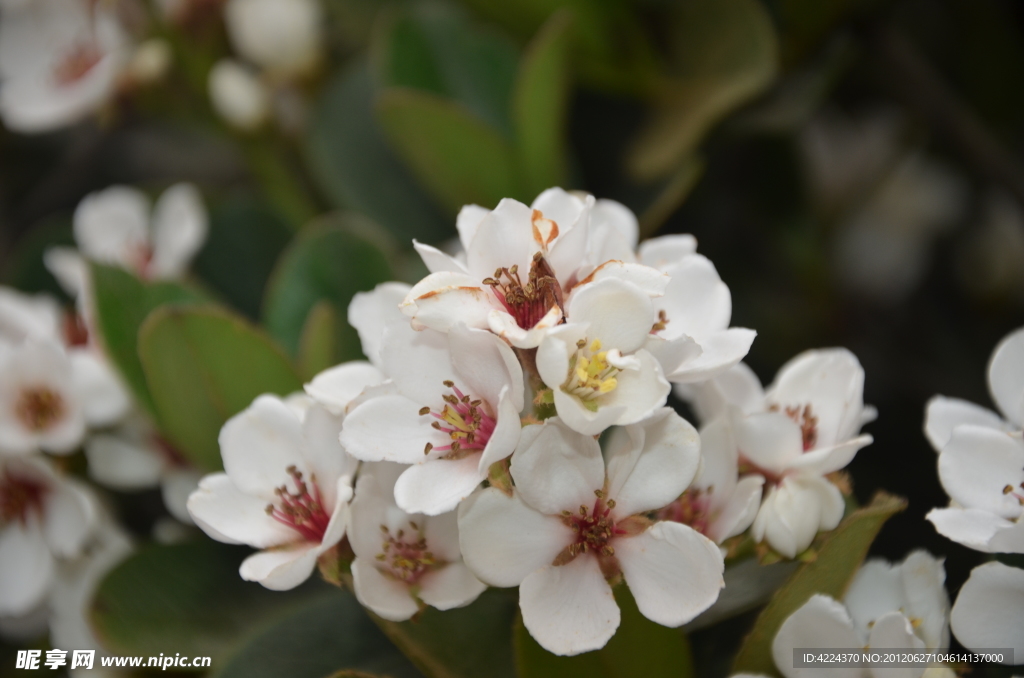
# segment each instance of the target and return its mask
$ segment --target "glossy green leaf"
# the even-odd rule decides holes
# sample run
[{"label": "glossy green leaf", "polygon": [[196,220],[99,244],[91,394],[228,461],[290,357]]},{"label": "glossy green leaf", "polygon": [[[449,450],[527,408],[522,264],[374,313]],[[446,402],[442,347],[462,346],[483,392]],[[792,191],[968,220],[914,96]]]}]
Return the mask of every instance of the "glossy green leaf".
[{"label": "glossy green leaf", "polygon": [[325,369],[342,362],[338,355],[338,336],[340,319],[334,306],[329,300],[320,300],[310,311],[306,319],[300,339],[297,363],[300,374],[304,380],[308,380]]},{"label": "glossy green leaf", "polygon": [[159,653],[210,656],[216,668],[249,633],[267,620],[287,613],[330,590],[315,580],[291,592],[274,592],[240,578],[238,567],[251,550],[244,547],[230,546],[204,539],[196,542],[172,545],[152,545],[139,550],[108,573],[98,587],[91,609],[91,624],[104,645],[116,654],[153,656]]},{"label": "glossy green leaf", "polygon": [[621,620],[617,632],[602,649],[570,657],[557,656],[546,651],[530,635],[519,619],[514,630],[518,675],[522,678],[627,678],[641,676],[647,678],[692,678],[693,670],[690,648],[686,637],[680,630],[662,626],[649,620],[641,614],[628,588],[622,585],[615,588],[615,597],[621,611]]},{"label": "glossy green leaf", "polygon": [[480,676],[491,678],[515,678],[510,631],[515,617],[516,599],[507,591],[491,589],[485,592],[469,606],[446,611],[427,608],[418,620],[396,623],[374,617],[378,625],[391,640],[427,678],[476,678]]},{"label": "glossy green leaf", "polygon": [[221,461],[217,438],[221,428],[228,418],[250,405],[257,396],[264,393],[288,394],[301,389],[302,382],[282,350],[265,335],[242,318],[221,310],[209,307],[189,308],[165,307],[152,313],[139,331],[139,353],[162,431],[179,450],[201,469],[220,469]]},{"label": "glossy green leaf", "polygon": [[661,86],[661,103],[651,122],[637,140],[628,157],[629,170],[641,180],[649,180],[672,173],[681,161],[693,152],[710,129],[727,114],[766,89],[776,76],[778,57],[777,40],[770,16],[758,0],[693,0],[677,4],[675,25],[671,37],[675,50],[675,75]]},{"label": "glossy green leaf", "polygon": [[838,599],[842,597],[879,531],[888,519],[906,508],[906,500],[879,492],[869,505],[852,513],[823,541],[814,560],[803,565],[775,595],[761,613],[749,635],[745,639],[735,660],[735,672],[763,674],[773,676],[780,676],[772,660],[771,644],[781,624],[814,594],[821,593]]},{"label": "glossy green leaf", "polygon": [[379,120],[394,148],[413,170],[420,181],[453,214],[466,204],[495,205],[504,197],[524,197],[517,179],[515,158],[512,146],[495,128],[485,123],[459,104],[432,94],[406,88],[394,88],[381,93],[377,106]]},{"label": "glossy green leaf", "polygon": [[278,258],[289,242],[293,234],[286,221],[261,200],[239,193],[212,207],[210,215],[210,227],[207,242],[193,263],[193,269],[208,286],[233,307],[252,319],[258,319],[267,281]]},{"label": "glossy green leaf", "polygon": [[138,340],[139,330],[145,320],[152,311],[166,304],[197,303],[206,300],[199,292],[178,284],[165,282],[145,283],[121,268],[92,263],[91,276],[94,295],[95,323],[100,335],[99,339],[139,403],[150,413],[155,413],[155,406],[146,381],[138,351]]},{"label": "glossy green leaf", "polygon": [[365,62],[358,62],[332,78],[323,89],[320,100],[313,107],[304,144],[305,153],[311,173],[326,196],[339,208],[351,208],[365,214],[403,240],[418,238],[425,241],[435,241],[454,235],[454,223],[444,216],[391,149],[376,120],[373,105],[375,95],[374,86]]},{"label": "glossy green leaf", "polygon": [[[369,290],[392,277],[390,265],[382,250],[359,233],[358,216],[341,216],[336,220],[307,228],[299,235],[280,259],[269,284],[264,305],[264,320],[269,332],[292,354],[297,354],[307,316],[316,304],[325,300],[333,304],[338,319],[347,319],[347,307],[355,293]],[[338,322],[336,328],[335,357],[340,361],[362,358],[358,334],[345,322]]]},{"label": "glossy green leaf", "polygon": [[356,677],[384,675],[394,678],[415,678],[420,675],[376,626],[351,594],[334,588],[322,591],[318,597],[254,634],[228,659],[215,667],[210,678],[322,678],[342,669],[339,675]]},{"label": "glossy green leaf", "polygon": [[571,16],[566,10],[552,16],[527,48],[519,68],[513,100],[513,111],[521,176],[527,181],[526,192],[531,195],[539,193],[549,187],[565,185],[567,180],[566,137],[565,131],[569,89],[568,51]]}]

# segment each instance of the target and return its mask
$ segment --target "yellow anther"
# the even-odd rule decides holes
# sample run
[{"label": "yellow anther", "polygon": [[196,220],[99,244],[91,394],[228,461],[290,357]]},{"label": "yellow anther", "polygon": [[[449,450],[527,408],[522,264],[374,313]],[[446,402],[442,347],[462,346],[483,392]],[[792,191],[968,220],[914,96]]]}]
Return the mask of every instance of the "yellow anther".
[{"label": "yellow anther", "polygon": [[599,339],[594,339],[590,346],[590,350],[593,354],[601,350],[602,344]]}]

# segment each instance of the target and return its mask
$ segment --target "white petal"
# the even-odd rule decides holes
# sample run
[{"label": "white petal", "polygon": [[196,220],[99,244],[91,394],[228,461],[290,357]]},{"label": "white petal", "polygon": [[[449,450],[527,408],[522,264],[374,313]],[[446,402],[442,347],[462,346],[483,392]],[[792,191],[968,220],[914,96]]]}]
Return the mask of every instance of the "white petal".
[{"label": "white petal", "polygon": [[432,246],[420,243],[414,239],[413,242],[414,248],[421,258],[424,264],[431,273],[446,272],[453,272],[457,273],[468,274],[466,267],[462,263],[438,249]]},{"label": "white petal", "polygon": [[131,491],[157,486],[165,467],[165,462],[157,450],[139,441],[111,434],[98,434],[87,439],[84,446],[90,478],[103,485],[115,489]]},{"label": "white petal", "polygon": [[44,535],[51,551],[58,556],[69,557],[78,555],[96,525],[96,518],[94,505],[83,492],[69,481],[62,481],[53,486],[48,497],[43,524]]},{"label": "white petal", "polygon": [[820,529],[833,529],[842,517],[843,507],[842,496],[835,487],[822,478],[792,476],[784,478],[783,482],[769,491],[752,526],[752,536],[759,541],[763,539],[777,552],[789,558],[793,558],[809,546]]},{"label": "white petal", "polygon": [[[637,218],[633,212],[621,203],[608,199],[601,199],[596,201],[591,213],[591,232],[592,238],[598,237],[606,243],[604,250],[604,256],[598,256],[595,263],[601,263],[610,259],[621,259],[625,256],[631,256],[637,245],[639,238],[639,226]],[[615,248],[608,247],[610,243],[615,243]]]},{"label": "white petal", "polygon": [[454,325],[448,335],[454,368],[470,391],[467,395],[482,399],[493,407],[497,405],[502,389],[509,388],[512,402],[517,412],[523,408],[524,385],[522,368],[516,356],[508,345],[489,331],[470,329],[463,325]]},{"label": "white petal", "polygon": [[1021,515],[1021,505],[1013,494],[1004,494],[1003,489],[1008,485],[1017,489],[1024,480],[1024,446],[1018,438],[989,428],[963,424],[953,432],[950,440],[940,453],[938,465],[940,481],[950,498],[966,507],[986,510],[1010,520]]},{"label": "white petal", "polygon": [[563,324],[548,332],[539,346],[536,355],[536,364],[540,377],[549,388],[557,389],[568,380],[569,373],[569,356],[575,349],[576,343],[586,336],[586,326],[574,324]]},{"label": "white petal", "polygon": [[522,427],[518,411],[512,403],[512,399],[508,389],[502,391],[498,402],[495,427],[478,461],[480,474],[486,474],[491,464],[506,458],[512,454],[519,442]]},{"label": "white petal", "polygon": [[925,516],[940,534],[969,548],[985,552],[995,552],[992,542],[996,534],[1001,530],[1012,528],[1015,524],[987,510],[954,507],[943,509],[933,509]]},{"label": "white petal", "polygon": [[744,363],[740,362],[707,382],[690,384],[676,384],[675,391],[676,396],[690,403],[700,422],[707,423],[727,412],[730,407],[735,407],[745,414],[751,414],[764,408],[764,391],[756,374]]},{"label": "white petal", "polygon": [[387,282],[377,285],[371,292],[359,292],[354,295],[347,311],[347,321],[358,331],[364,355],[375,365],[380,366],[380,356],[381,344],[385,327],[394,322],[408,322],[399,307],[412,289],[408,284],[397,282]]},{"label": "white petal", "polygon": [[490,288],[483,286],[477,278],[458,273],[441,272],[428,275],[410,290],[401,307],[402,311],[413,319],[414,326],[418,329],[426,327],[446,333],[454,323],[461,322],[470,327],[486,329],[488,315],[493,308],[501,308],[500,303]]},{"label": "white petal", "polygon": [[560,324],[563,318],[561,309],[556,305],[550,308],[547,312],[532,328],[526,329],[520,327],[514,317],[505,310],[492,309],[488,315],[488,327],[494,333],[516,348],[535,348],[539,346],[549,331]]},{"label": "white petal", "polygon": [[303,453],[312,477],[316,481],[328,510],[335,505],[337,498],[334,490],[339,478],[346,475],[350,480],[354,477],[359,463],[345,451],[340,442],[339,438],[342,427],[342,417],[332,415],[324,408],[315,404],[309,410],[302,424],[305,443]]},{"label": "white petal", "polygon": [[496,488],[488,488],[476,493],[460,504],[458,514],[458,523],[462,553],[466,563],[481,580],[493,586],[506,587],[519,585],[527,575],[552,563],[558,554],[574,540],[574,533],[557,518],[543,515],[524,504],[517,493],[511,498]]},{"label": "white petal", "polygon": [[373,562],[358,556],[352,564],[352,571],[355,593],[359,602],[379,616],[390,621],[406,621],[418,611],[418,606],[411,594],[407,585],[394,579],[386,577],[377,570]]},{"label": "white petal", "polygon": [[446,610],[465,606],[472,602],[486,589],[487,585],[477,579],[467,567],[461,562],[450,563],[439,570],[428,574],[421,580],[420,599],[424,602],[440,610]]},{"label": "white petal", "polygon": [[4,572],[0,580],[0,615],[20,615],[28,612],[41,602],[46,594],[54,575],[54,561],[37,524],[24,526],[19,522],[14,522],[5,526],[0,532],[0,571]]},{"label": "white petal", "polygon": [[190,468],[177,468],[166,472],[160,484],[161,494],[165,507],[174,519],[185,525],[192,525],[193,521],[188,511],[187,503],[192,493],[197,489],[202,478],[202,474],[197,470]]},{"label": "white petal", "polygon": [[949,599],[945,587],[944,559],[935,557],[923,550],[916,550],[906,557],[900,568],[900,572],[907,603],[907,616],[914,620],[919,620],[916,632],[924,641],[928,648],[939,648],[948,647],[949,643],[948,619],[950,607]]},{"label": "white petal", "polygon": [[731,315],[731,296],[728,288],[721,280],[713,264],[701,255],[694,254],[686,257],[666,270],[670,277],[664,296],[654,301],[656,311],[666,311],[668,323],[662,335],[672,337],[686,334],[697,337],[728,328]]},{"label": "white petal", "polygon": [[806,452],[792,461],[789,468],[815,474],[824,475],[845,468],[853,459],[858,451],[873,441],[872,436],[865,434],[853,439],[828,448],[819,448]]},{"label": "white petal", "polygon": [[293,411],[277,396],[263,395],[257,398],[250,407],[229,419],[220,431],[219,442],[225,470],[233,483],[243,493],[259,497],[268,502],[275,500],[274,489],[290,482],[288,468],[295,465],[308,478],[311,472],[303,455],[304,441],[300,421]]},{"label": "white petal", "polygon": [[89,349],[71,349],[68,354],[71,364],[75,388],[81,400],[83,413],[88,423],[96,427],[108,426],[125,416],[131,405],[130,396],[111,366]]},{"label": "white petal", "polygon": [[546,515],[558,515],[564,510],[577,511],[581,505],[592,506],[595,501],[595,490],[603,489],[605,479],[604,464],[599,443],[592,437],[574,432],[554,417],[541,425],[526,426],[522,432],[519,446],[512,457],[510,470],[519,494],[527,505]]},{"label": "white petal", "polygon": [[988,378],[990,391],[994,400],[1006,418],[1018,425],[1024,424],[1024,329],[1019,329],[1004,338],[994,351],[988,369]]},{"label": "white petal", "polygon": [[149,245],[149,200],[140,190],[126,186],[115,186],[87,196],[80,202],[75,211],[73,223],[75,238],[80,250],[89,258],[106,264],[119,264],[135,270]]},{"label": "white petal", "polygon": [[361,468],[351,508],[348,538],[356,556],[372,560],[382,551],[382,536],[381,525],[387,524],[390,528],[389,513],[404,518],[405,514],[398,509],[394,501],[394,485],[398,477],[407,467],[386,462],[363,463]]},{"label": "white petal", "polygon": [[659,362],[665,374],[674,374],[678,371],[682,375],[684,367],[693,363],[702,355],[702,347],[691,337],[684,335],[671,339],[667,339],[657,334],[650,334],[643,348],[651,353]]},{"label": "white petal", "polygon": [[[574,196],[570,196],[565,215],[560,219],[555,219],[560,228],[560,235],[549,248],[546,258],[560,285],[565,288],[577,274],[580,269],[586,262],[586,254],[589,250],[590,214],[594,204],[594,197],[588,195],[582,202]],[[571,217],[571,212],[577,211],[575,218]],[[546,212],[544,217],[551,218]]]},{"label": "white petal", "polygon": [[785,470],[802,454],[803,442],[801,431],[798,425],[784,414],[770,412],[735,418],[733,428],[740,454],[748,459],[760,468],[777,473]]},{"label": "white petal", "polygon": [[[665,378],[659,363],[648,351],[641,349],[632,356],[626,356],[637,365],[636,369],[625,369],[617,374],[617,387],[607,394],[598,398],[600,404],[598,414],[602,411],[623,408],[621,413],[615,420],[615,424],[626,425],[636,423],[648,417],[653,412],[664,405],[671,390],[671,386]],[[590,429],[588,433],[598,433]]]},{"label": "white petal", "polygon": [[632,353],[643,346],[655,320],[654,310],[648,295],[635,285],[618,279],[610,278],[589,284],[574,292],[567,306],[568,320],[573,323],[588,323],[587,336],[589,340],[599,339],[606,349],[618,349],[624,354]]},{"label": "white petal", "polygon": [[335,415],[343,414],[351,402],[368,387],[378,385],[384,382],[384,375],[370,363],[359,361],[351,361],[330,368],[319,373],[304,388],[305,392]]},{"label": "white petal", "polygon": [[815,594],[783,622],[772,643],[772,654],[775,665],[786,678],[810,678],[814,676],[832,676],[836,678],[864,678],[864,670],[859,667],[840,668],[830,666],[827,671],[812,669],[793,669],[793,648],[844,648],[857,649],[863,647],[863,640],[858,637],[846,609],[842,604],[826,595]]},{"label": "white petal", "polygon": [[257,548],[267,548],[293,542],[299,538],[298,533],[274,519],[266,513],[267,500],[240,492],[225,472],[208,475],[201,480],[198,489],[188,498],[187,507],[190,515],[197,525],[215,539],[229,543],[244,543]]},{"label": "white petal", "polygon": [[1024,571],[998,562],[990,562],[975,568],[961,589],[951,613],[951,624],[954,635],[966,647],[973,650],[984,650],[990,648],[1014,648],[1014,662],[1024,656]]},{"label": "white petal", "polygon": [[258,582],[268,589],[281,591],[292,589],[305,581],[313,572],[318,554],[316,545],[306,542],[295,546],[274,550],[261,551],[245,559],[240,568],[240,575],[245,580]]},{"label": "white petal", "polygon": [[6,287],[0,287],[0,338],[15,344],[31,338],[36,338],[60,342],[62,333],[62,310],[58,302],[53,297],[43,294],[31,295]]},{"label": "white petal", "polygon": [[470,273],[477,281],[492,276],[497,268],[510,268],[516,264],[523,273],[528,272],[533,253],[539,249],[533,239],[532,226],[532,209],[512,199],[506,198],[501,201],[497,207],[482,219],[477,228],[475,236],[467,249],[467,262]]},{"label": "white petal", "polygon": [[462,206],[456,220],[456,227],[463,250],[468,251],[471,243],[475,236],[478,228],[483,219],[491,212],[489,210],[474,204]]},{"label": "white petal", "polygon": [[761,475],[750,475],[741,478],[729,496],[728,501],[718,509],[718,513],[712,519],[707,531],[707,536],[720,544],[727,539],[743,532],[752,524],[760,508],[765,480]]},{"label": "white petal", "polygon": [[[600,406],[596,411],[588,409],[579,398],[568,394],[556,387],[553,394],[555,407],[561,421],[571,429],[585,435],[596,436],[608,428],[620,422],[626,410],[626,405],[611,406],[613,405]],[[661,403],[649,403],[651,412]]]},{"label": "white petal", "polygon": [[399,507],[407,513],[419,513],[434,516],[451,511],[463,500],[471,494],[487,475],[479,473],[477,455],[470,455],[460,460],[433,459],[424,463],[411,465],[399,478],[395,486],[395,499]]},{"label": "white petal", "polygon": [[317,550],[318,555],[335,546],[344,536],[350,520],[350,503],[353,497],[353,492],[350,476],[343,476],[337,479],[334,489],[334,494],[337,499],[329,521]]},{"label": "white petal", "polygon": [[431,552],[437,557],[449,562],[461,561],[462,557],[461,552],[457,510],[442,515],[418,518],[422,520],[423,534],[429,545]]},{"label": "white petal", "polygon": [[154,278],[178,278],[185,273],[193,257],[199,252],[206,240],[208,229],[208,218],[201,194],[193,184],[179,183],[168,188],[156,202],[153,213],[153,229],[152,233],[153,257],[151,266]]},{"label": "white petal", "polygon": [[716,544],[688,526],[679,523],[660,521],[638,536],[621,538],[614,541],[615,554],[622,568],[623,574],[642,614],[659,624],[675,627],[690,621],[714,603],[723,585],[724,560],[720,550]]},{"label": "white petal", "polygon": [[702,427],[700,431],[700,455],[702,462],[699,473],[694,482],[695,486],[707,491],[711,500],[719,499],[725,501],[732,492],[738,482],[738,449],[729,419],[725,417],[721,417]]},{"label": "white petal", "polygon": [[364,402],[351,411],[344,421],[340,440],[342,445],[353,457],[366,461],[391,461],[408,464],[423,462],[425,445],[429,442],[436,446],[444,445],[445,435],[432,428],[431,423],[436,420],[428,415],[420,415],[420,405],[403,396],[395,395],[386,395]]},{"label": "white petal", "polygon": [[624,516],[660,509],[678,498],[693,480],[700,463],[700,439],[696,430],[670,408],[662,408],[644,422],[626,428],[635,444],[614,451],[610,449],[607,457],[608,479],[608,496],[616,502],[615,515]]},{"label": "white petal", "polygon": [[963,400],[941,396],[935,396],[927,403],[924,431],[937,453],[948,443],[954,429],[961,424],[972,424],[1007,432],[1011,429],[1000,416],[988,409]]},{"label": "white petal", "polygon": [[45,266],[68,295],[76,299],[85,292],[89,273],[86,260],[80,255],[76,249],[68,247],[51,247],[44,252],[43,259]]},{"label": "white petal", "polygon": [[608,279],[618,279],[633,284],[645,292],[651,297],[658,297],[663,295],[670,280],[668,275],[654,268],[640,264],[615,260],[606,260],[573,288],[573,294],[590,283]]},{"label": "white petal", "polygon": [[[906,605],[900,569],[884,560],[873,558],[863,563],[850,583],[844,596],[843,601],[858,632],[866,639],[871,626],[882,616],[892,611],[904,609]],[[880,644],[876,647],[889,647]]]},{"label": "white petal", "polygon": [[393,381],[401,394],[420,404],[435,407],[439,410],[443,404],[442,395],[449,392],[444,382],[452,379],[456,385],[465,392],[466,386],[458,377],[453,366],[449,340],[446,334],[431,330],[416,331],[406,324],[392,324],[385,330],[382,351],[382,371]]},{"label": "white petal", "polygon": [[536,641],[549,652],[560,655],[574,655],[603,647],[614,634],[620,624],[620,612],[609,586],[602,575],[596,557],[582,556],[563,566],[548,566],[527,576],[520,585],[520,605],[524,625]]},{"label": "white petal", "polygon": [[757,332],[743,328],[729,328],[724,330],[712,332],[699,338],[701,353],[696,357],[679,365],[669,376],[670,381],[677,383],[690,383],[702,381],[720,376],[738,364],[748,353]]},{"label": "white petal", "polygon": [[640,244],[638,253],[641,263],[662,270],[681,261],[685,258],[696,253],[697,245],[696,239],[689,234],[663,236],[646,240]]}]

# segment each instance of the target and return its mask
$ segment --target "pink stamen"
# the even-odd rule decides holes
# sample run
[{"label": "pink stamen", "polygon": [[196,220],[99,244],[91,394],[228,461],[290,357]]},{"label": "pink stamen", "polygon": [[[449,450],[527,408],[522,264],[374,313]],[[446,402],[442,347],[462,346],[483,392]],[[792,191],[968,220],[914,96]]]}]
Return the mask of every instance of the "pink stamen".
[{"label": "pink stamen", "polygon": [[324,508],[322,499],[315,477],[311,477],[309,485],[303,480],[303,475],[294,465],[286,469],[296,485],[296,492],[292,493],[283,485],[275,489],[279,505],[267,504],[266,511],[274,520],[289,527],[297,532],[305,539],[312,542],[321,542],[330,522],[330,516]]},{"label": "pink stamen", "polygon": [[709,511],[710,498],[706,492],[700,489],[688,489],[681,497],[657,512],[656,517],[660,520],[667,520],[688,525],[698,532],[706,535],[710,522],[711,517]]},{"label": "pink stamen", "polygon": [[386,575],[410,585],[415,585],[427,573],[445,564],[435,558],[417,524],[409,522],[414,534],[407,536],[404,529],[399,529],[393,535],[387,526],[381,524],[381,530],[384,535],[381,552],[376,556],[380,569]]},{"label": "pink stamen", "polygon": [[0,526],[16,521],[24,526],[28,521],[30,515],[34,513],[38,517],[42,516],[44,499],[49,490],[47,486],[39,480],[23,476],[16,476],[9,471],[0,472]]},{"label": "pink stamen", "polygon": [[420,409],[420,415],[432,415],[437,421],[432,423],[433,428],[446,434],[452,442],[446,445],[436,447],[428,443],[425,454],[436,449],[453,458],[460,458],[466,453],[484,450],[496,426],[496,419],[490,414],[482,400],[473,400],[470,396],[465,394],[451,380],[443,383],[456,394],[441,396],[446,403],[439,413],[427,407]]}]

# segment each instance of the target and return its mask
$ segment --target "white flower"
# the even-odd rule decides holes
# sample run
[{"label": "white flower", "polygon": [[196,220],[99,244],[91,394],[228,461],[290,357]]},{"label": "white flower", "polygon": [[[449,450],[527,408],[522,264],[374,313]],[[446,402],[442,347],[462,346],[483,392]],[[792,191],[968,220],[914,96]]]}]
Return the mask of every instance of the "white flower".
[{"label": "white flower", "polygon": [[436,516],[404,513],[394,502],[396,482],[403,470],[400,465],[383,462],[365,464],[361,471],[352,505],[349,538],[355,557],[351,567],[356,597],[361,603],[383,618],[394,621],[403,621],[411,617],[425,604],[443,610],[465,606],[477,598],[486,588],[462,562],[456,513],[451,512]]},{"label": "white flower", "polygon": [[995,648],[1013,648],[1014,663],[1024,663],[1024,570],[995,562],[989,562],[974,569],[960,591],[952,610],[951,624],[954,635],[967,648],[983,652]]},{"label": "white flower", "polygon": [[385,328],[392,323],[408,323],[408,319],[404,316],[399,308],[411,288],[408,284],[397,282],[388,282],[377,285],[371,292],[359,292],[354,295],[347,311],[347,319],[350,325],[357,330],[363,352],[371,364],[380,368],[381,364],[381,346]]},{"label": "white flower", "polygon": [[588,284],[573,292],[566,307],[572,321],[549,331],[539,347],[536,356],[537,371],[547,386],[552,389],[555,407],[564,424],[581,433],[595,435],[612,425],[633,424],[645,418],[665,403],[670,388],[657,361],[644,347],[655,317],[650,298],[640,287],[620,279],[609,278]]},{"label": "white flower", "polygon": [[62,311],[58,302],[47,294],[29,295],[8,287],[0,286],[0,342],[15,345],[29,339],[46,339],[61,342],[63,338]]},{"label": "white flower", "polygon": [[129,404],[125,391],[108,368],[87,351],[74,351],[67,353],[56,343],[45,340],[28,341],[0,354],[0,452],[25,454],[40,450],[58,454],[71,453],[82,442],[87,426],[98,427],[112,424],[126,414]]},{"label": "white flower", "polygon": [[310,408],[303,420],[277,396],[265,395],[258,397],[249,408],[230,419],[222,428],[219,439],[225,472],[206,476],[188,500],[188,509],[195,523],[213,538],[226,543],[243,543],[263,550],[246,559],[239,570],[242,578],[275,590],[292,589],[310,577],[320,555],[337,544],[345,534],[352,479],[358,463],[347,455],[337,440],[341,422],[318,405]]},{"label": "white flower", "polygon": [[53,248],[46,253],[45,260],[48,267],[69,293],[76,296],[84,291],[86,270],[80,258],[105,264],[118,265],[145,279],[175,279],[183,276],[190,262],[205,241],[208,227],[206,212],[199,191],[192,184],[180,183],[170,187],[160,196],[151,212],[149,199],[140,190],[126,186],[115,186],[86,196],[76,208],[73,225],[78,252],[67,248]]},{"label": "white flower", "polygon": [[519,439],[521,426],[518,414],[524,403],[523,370],[512,351],[501,339],[486,331],[455,325],[447,335],[429,330],[417,332],[406,323],[390,324],[384,334],[380,360],[384,372],[390,379],[390,391],[368,399],[351,409],[343,424],[342,443],[354,457],[367,461],[392,461],[410,465],[399,479],[394,490],[397,503],[405,512],[435,515],[454,509],[486,476],[491,465],[511,455]]},{"label": "white flower", "polygon": [[129,47],[125,33],[117,18],[113,7],[80,0],[36,0],[16,9],[3,8],[0,29],[0,115],[8,129],[25,133],[43,132],[69,125],[83,118],[103,105],[114,92],[119,74],[128,57]]},{"label": "white flower", "polygon": [[270,91],[251,68],[232,59],[220,59],[210,71],[207,84],[209,97],[216,112],[230,125],[241,130],[249,132],[257,130],[264,125],[270,115]]},{"label": "white flower", "polygon": [[322,32],[322,11],[318,0],[229,0],[225,7],[225,21],[232,45],[239,54],[254,64],[282,77],[301,75],[315,65],[321,48]]},{"label": "white flower", "polygon": [[79,488],[57,475],[44,459],[37,457],[0,457],[0,573],[0,615],[18,615],[28,612],[41,603],[49,591],[54,578],[58,559],[77,556],[94,526],[95,514],[93,505]]},{"label": "white flower", "polygon": [[660,509],[678,497],[692,480],[699,463],[699,439],[695,429],[666,407],[641,424],[629,427],[630,444],[608,451],[607,468],[596,439],[572,431],[556,418],[524,429],[521,444],[513,456],[510,470],[516,486],[512,498],[493,487],[478,492],[459,507],[462,553],[468,566],[484,581],[495,586],[520,586],[520,606],[526,628],[543,647],[556,654],[572,655],[603,647],[619,626],[620,614],[608,582],[623,576],[642,614],[665,626],[681,626],[714,603],[723,584],[724,561],[717,545],[686,525],[668,521],[652,522],[644,514]]}]

